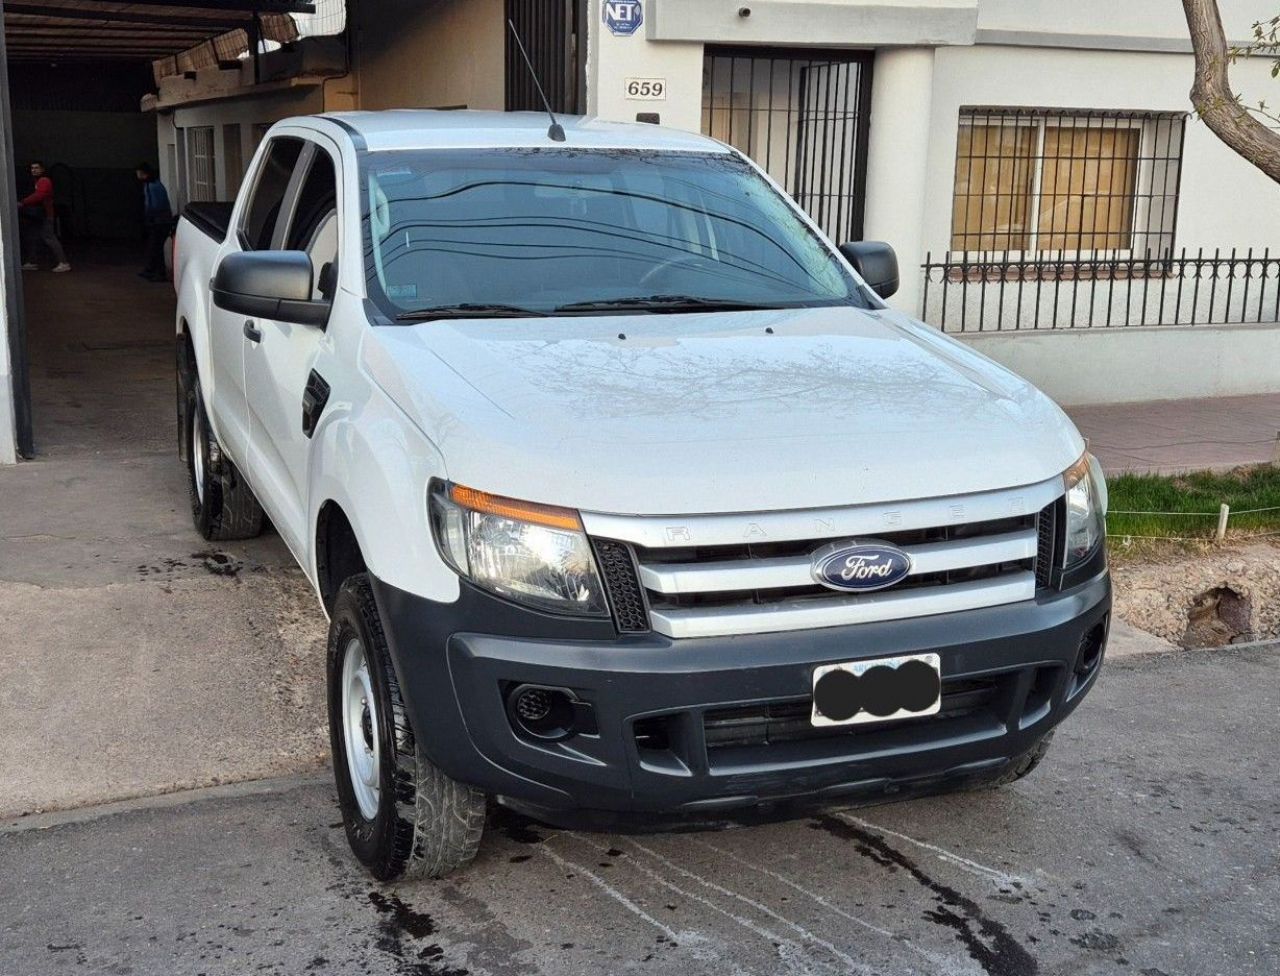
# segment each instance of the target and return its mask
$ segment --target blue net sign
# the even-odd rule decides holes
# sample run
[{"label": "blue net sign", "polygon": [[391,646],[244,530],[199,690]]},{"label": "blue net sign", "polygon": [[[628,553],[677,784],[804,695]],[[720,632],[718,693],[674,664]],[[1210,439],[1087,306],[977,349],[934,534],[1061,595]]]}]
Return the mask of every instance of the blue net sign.
[{"label": "blue net sign", "polygon": [[635,33],[643,23],[642,0],[606,0],[603,4],[603,18],[606,25],[613,34],[619,36],[629,36]]}]

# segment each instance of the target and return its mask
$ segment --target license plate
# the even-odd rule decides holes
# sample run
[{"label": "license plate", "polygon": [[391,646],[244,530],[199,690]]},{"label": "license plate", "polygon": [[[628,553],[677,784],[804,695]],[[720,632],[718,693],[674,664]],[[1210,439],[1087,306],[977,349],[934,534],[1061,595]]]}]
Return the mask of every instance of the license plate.
[{"label": "license plate", "polygon": [[939,654],[924,653],[819,666],[813,673],[813,704],[811,722],[814,727],[825,727],[886,722],[935,714],[940,711],[941,672]]}]

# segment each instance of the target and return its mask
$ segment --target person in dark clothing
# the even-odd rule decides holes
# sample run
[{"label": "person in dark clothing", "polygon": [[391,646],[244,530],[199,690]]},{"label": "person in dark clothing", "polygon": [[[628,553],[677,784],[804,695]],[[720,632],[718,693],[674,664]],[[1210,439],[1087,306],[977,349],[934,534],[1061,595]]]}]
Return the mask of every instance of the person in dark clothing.
[{"label": "person in dark clothing", "polygon": [[150,164],[143,161],[136,168],[137,179],[143,184],[144,208],[144,221],[146,228],[146,263],[139,276],[154,281],[168,281],[164,255],[164,245],[173,228],[173,215],[167,191]]},{"label": "person in dark clothing", "polygon": [[30,173],[34,182],[33,192],[19,201],[25,244],[24,270],[38,270],[36,259],[39,244],[43,243],[53,254],[55,265],[52,270],[56,272],[65,272],[71,270],[63,248],[57,236],[56,227],[53,184],[40,160],[30,163]]}]

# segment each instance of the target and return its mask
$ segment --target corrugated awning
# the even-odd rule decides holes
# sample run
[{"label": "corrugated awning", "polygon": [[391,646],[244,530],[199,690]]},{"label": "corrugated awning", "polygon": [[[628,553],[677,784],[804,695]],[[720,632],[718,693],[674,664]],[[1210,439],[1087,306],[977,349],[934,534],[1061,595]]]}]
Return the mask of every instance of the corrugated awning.
[{"label": "corrugated awning", "polygon": [[311,0],[133,0],[127,3],[104,0],[3,0],[6,44],[10,60],[115,60],[154,61],[157,77],[232,63],[251,50],[255,35],[262,42],[290,43],[301,36],[296,15],[315,15],[317,4]]}]

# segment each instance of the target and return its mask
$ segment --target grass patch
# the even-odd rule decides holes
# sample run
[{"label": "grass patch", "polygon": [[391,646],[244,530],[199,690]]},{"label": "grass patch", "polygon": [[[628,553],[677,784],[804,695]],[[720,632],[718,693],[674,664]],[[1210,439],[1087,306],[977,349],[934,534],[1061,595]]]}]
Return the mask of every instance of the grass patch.
[{"label": "grass patch", "polygon": [[[1226,502],[1232,510],[1228,528],[1228,538],[1280,532],[1280,465],[1259,465],[1239,468],[1226,472],[1196,472],[1172,476],[1128,474],[1108,479],[1109,499],[1108,530],[1113,537],[1134,536],[1211,538],[1216,531],[1219,506]],[[1126,512],[1154,512],[1171,514],[1122,514]],[[1273,511],[1253,512],[1248,510],[1268,508]]]}]

